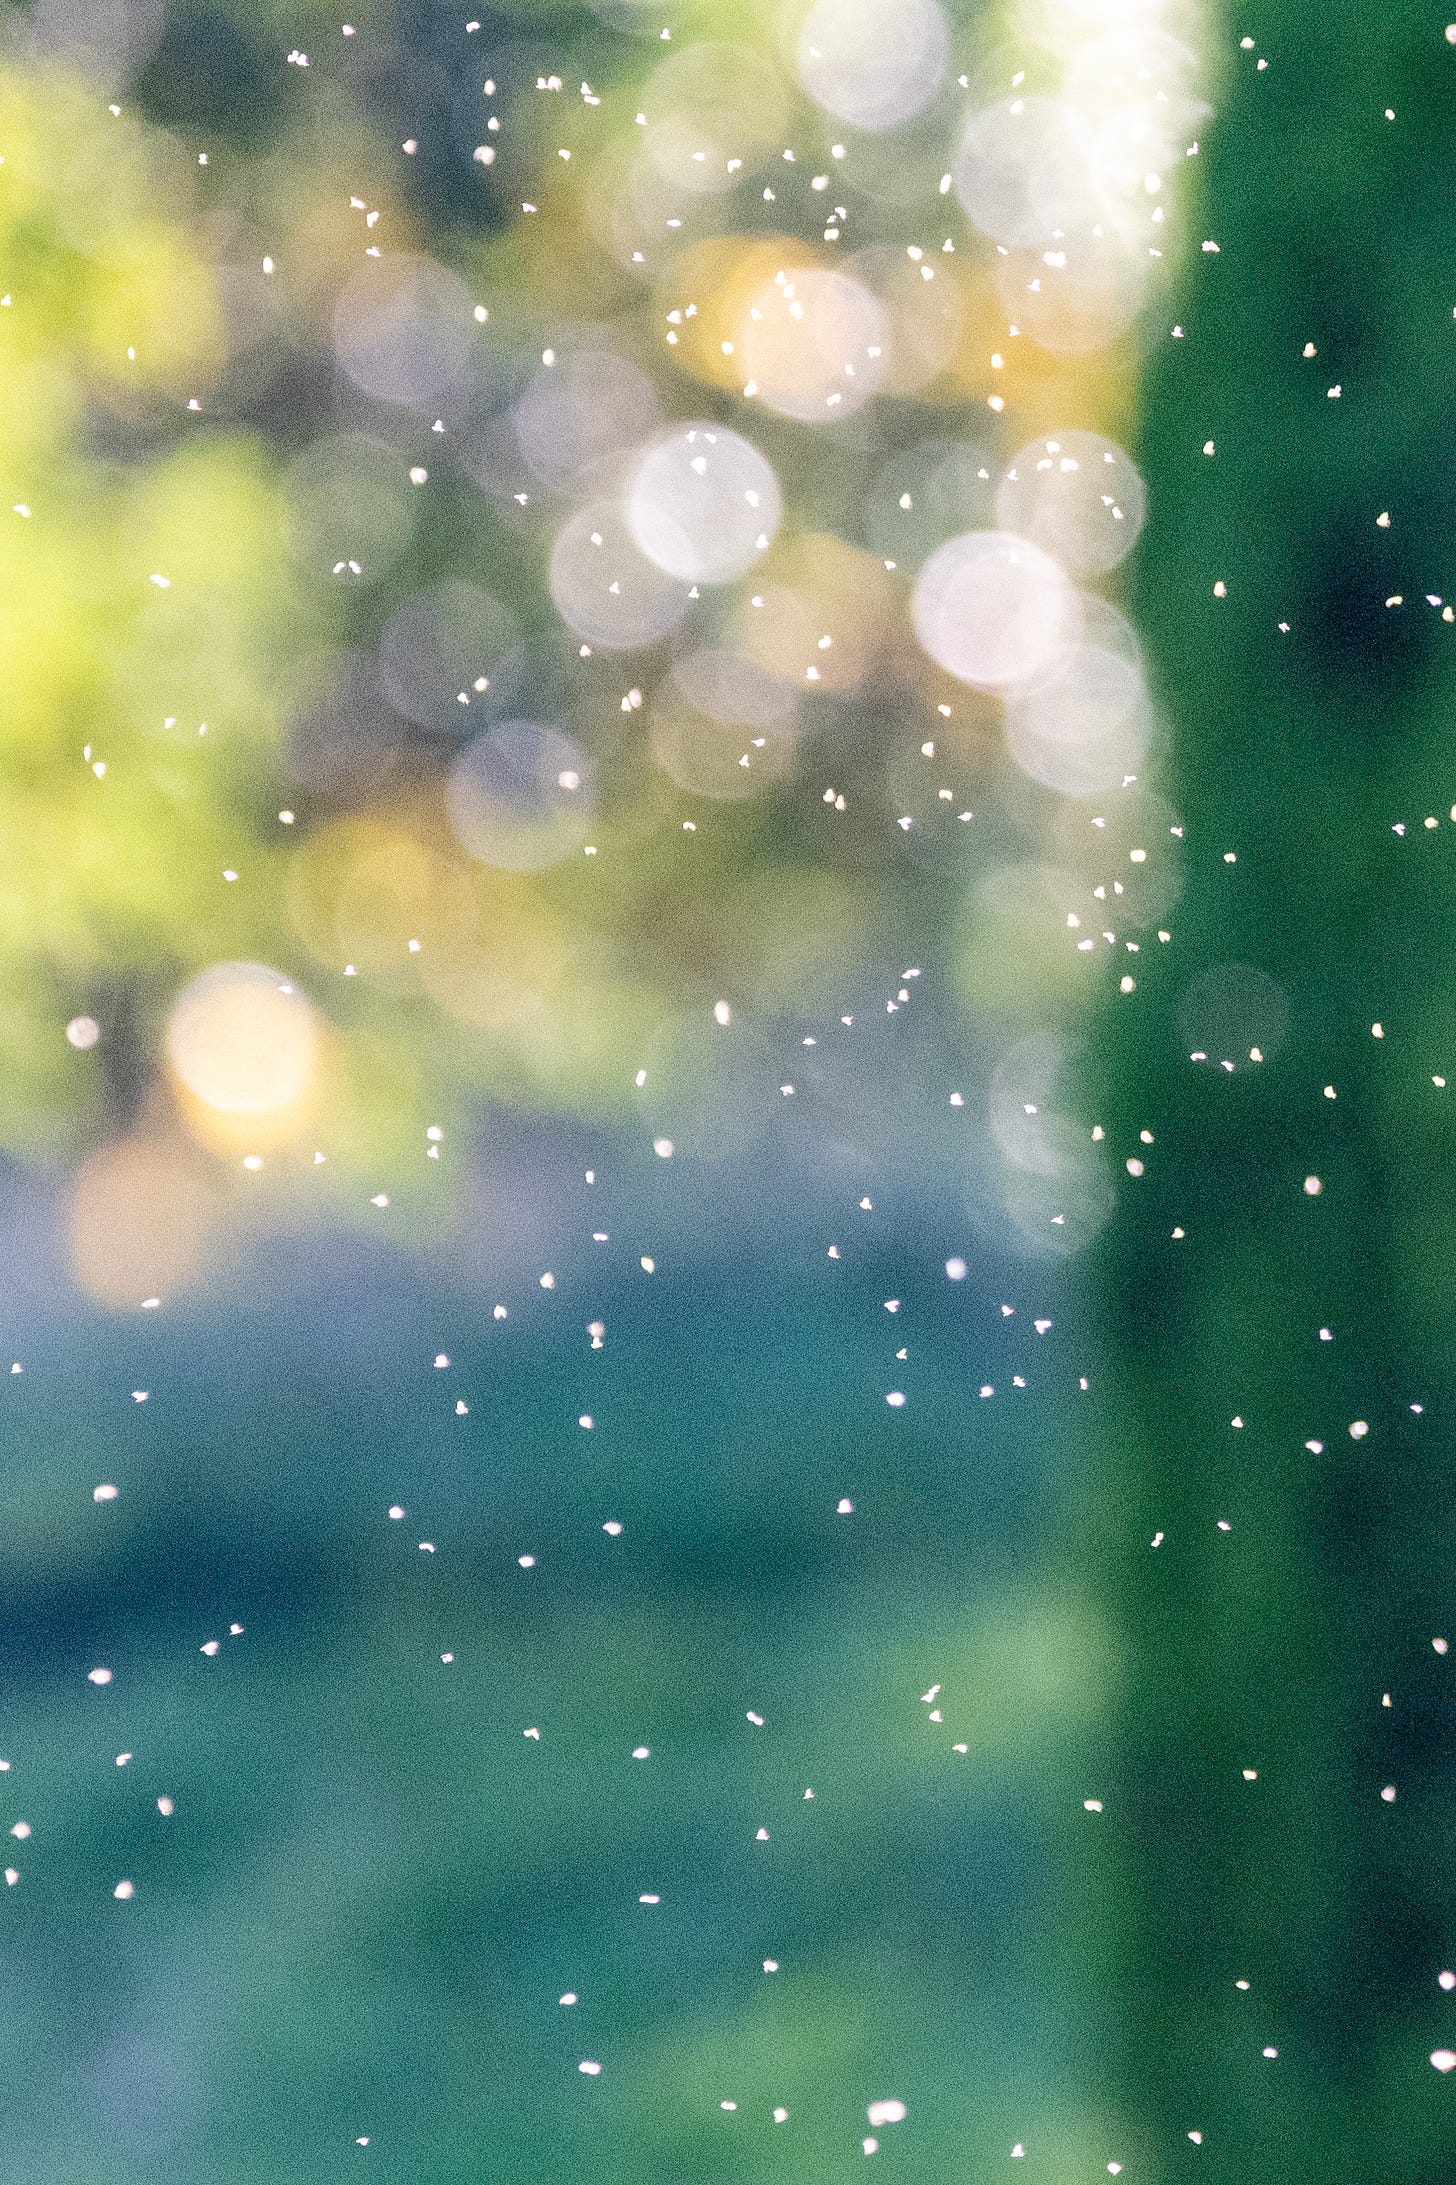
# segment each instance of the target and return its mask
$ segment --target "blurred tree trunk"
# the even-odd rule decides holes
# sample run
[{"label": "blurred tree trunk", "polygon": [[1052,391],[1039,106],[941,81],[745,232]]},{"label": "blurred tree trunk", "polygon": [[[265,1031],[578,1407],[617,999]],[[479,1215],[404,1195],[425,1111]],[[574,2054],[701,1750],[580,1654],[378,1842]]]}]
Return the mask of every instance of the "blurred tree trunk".
[{"label": "blurred tree trunk", "polygon": [[[1204,203],[1178,300],[1148,376],[1142,456],[1152,500],[1134,599],[1169,724],[1161,788],[1184,826],[1185,892],[1138,986],[1104,1016],[1100,1115],[1123,1183],[1122,1207],[1092,1276],[1104,1314],[1103,1461],[1092,1510],[1128,1665],[1107,1797],[1117,1847],[1101,1877],[1109,1975],[1127,1997],[1115,2089],[1143,2175],[1277,2181],[1431,2181],[1452,2176],[1456,2089],[1427,2059],[1456,2040],[1456,2001],[1435,1978],[1456,1956],[1450,1683],[1456,1669],[1451,1401],[1456,1209],[1450,1155],[1456,1086],[1455,628],[1426,597],[1456,590],[1456,188],[1456,56],[1438,12],[1409,0],[1269,0],[1229,26],[1230,65],[1199,158]],[[1252,967],[1282,988],[1288,1009],[1223,1010],[1223,1048],[1199,1064],[1196,979],[1226,964]]]}]

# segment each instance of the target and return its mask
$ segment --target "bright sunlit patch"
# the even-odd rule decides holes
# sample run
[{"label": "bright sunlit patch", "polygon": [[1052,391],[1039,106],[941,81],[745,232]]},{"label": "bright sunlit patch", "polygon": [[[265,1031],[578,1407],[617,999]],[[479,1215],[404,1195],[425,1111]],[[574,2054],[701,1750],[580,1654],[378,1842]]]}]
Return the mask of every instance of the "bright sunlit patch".
[{"label": "bright sunlit patch", "polygon": [[1080,600],[1062,569],[1036,544],[1004,532],[979,532],[952,539],[931,556],[918,577],[913,596],[914,629],[922,647],[932,660],[965,683],[991,690],[1012,690],[1052,671],[1081,630]]},{"label": "bright sunlit patch", "polygon": [[766,550],[777,531],[783,508],[774,469],[747,439],[725,428],[701,424],[684,427],[653,444],[640,458],[631,483],[626,520],[638,547],[657,567],[683,584],[723,584],[744,573]]},{"label": "bright sunlit patch", "polygon": [[1069,102],[1030,96],[1004,100],[973,115],[966,125],[952,169],[955,191],[968,218],[988,239],[1006,246],[1032,246],[1072,230],[1089,228],[1096,220],[1096,202],[1088,155],[1090,131],[1082,117]]},{"label": "bright sunlit patch", "polygon": [[886,315],[875,293],[844,272],[813,268],[789,273],[779,272],[751,295],[737,331],[736,348],[745,374],[745,389],[772,410],[803,423],[831,423],[856,413],[872,399],[889,367],[890,330]]},{"label": "bright sunlit patch", "polygon": [[804,21],[798,44],[798,75],[805,91],[826,112],[858,129],[877,132],[895,128],[923,112],[940,92],[948,70],[949,36],[945,14],[937,0],[818,0]]},{"label": "bright sunlit patch", "polygon": [[318,1063],[319,1023],[311,1005],[284,975],[256,963],[236,962],[218,965],[198,977],[177,996],[168,1020],[166,1042],[168,1061],[177,1080],[207,1107],[229,1116],[266,1117],[292,1105],[306,1089]]}]

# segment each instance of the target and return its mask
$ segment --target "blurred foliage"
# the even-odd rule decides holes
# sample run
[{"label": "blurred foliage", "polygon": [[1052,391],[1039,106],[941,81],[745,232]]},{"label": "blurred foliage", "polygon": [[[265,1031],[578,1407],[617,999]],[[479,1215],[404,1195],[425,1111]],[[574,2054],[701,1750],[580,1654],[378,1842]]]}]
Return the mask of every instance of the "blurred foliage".
[{"label": "blurred foliage", "polygon": [[[163,1050],[174,995],[205,966],[234,957],[299,980],[330,1028],[327,1059],[285,1145],[220,1126],[203,1136],[230,1168],[238,1152],[271,1154],[261,1192],[281,1210],[306,1169],[336,1207],[385,1182],[401,1206],[432,1204],[419,1172],[425,1124],[453,1127],[485,1096],[529,1106],[622,1117],[655,1028],[717,1001],[770,1022],[839,996],[928,920],[969,912],[969,951],[1016,997],[1007,1025],[1059,1013],[1068,979],[1059,880],[1043,919],[990,913],[966,884],[1043,821],[1005,804],[995,714],[906,645],[903,576],[886,577],[878,479],[974,396],[982,400],[998,318],[989,248],[941,259],[942,335],[906,397],[820,436],[756,409],[751,428],[779,474],[791,519],[764,570],[773,671],[825,633],[840,673],[801,700],[795,764],[747,802],[687,792],[659,769],[652,741],[671,701],[662,649],[582,659],[545,593],[545,560],[570,498],[523,467],[509,422],[551,348],[611,348],[647,372],[669,413],[731,420],[745,405],[720,385],[722,356],[667,316],[689,295],[733,294],[701,279],[702,251],[742,252],[756,232],[775,263],[831,263],[809,150],[833,169],[828,122],[802,99],[780,23],[732,7],[690,10],[688,31],[727,42],[713,72],[646,35],[635,7],[356,10],[349,36],[322,10],[182,5],[12,11],[0,215],[13,301],[0,442],[13,492],[29,509],[6,546],[8,968],[15,1065],[0,1104],[0,1137],[17,1150],[72,1153],[138,1130],[182,1159]],[[441,803],[459,731],[405,721],[380,687],[376,651],[395,613],[446,581],[490,593],[519,626],[528,664],[517,702],[561,723],[589,753],[597,782],[593,861],[503,875],[460,847]],[[490,310],[474,334],[467,406],[432,415],[361,394],[332,355],[358,276],[401,252],[424,253]],[[1118,428],[1130,383],[1128,346],[1060,358],[1025,341],[1004,360],[1006,415],[975,430],[989,448],[1041,423]],[[641,161],[635,101],[669,97],[754,153],[733,190],[687,198],[660,268],[632,263],[625,229],[662,230],[654,195],[682,188]],[[896,257],[916,193],[931,193],[944,123],[899,132],[893,173],[882,145],[860,137],[843,179],[855,247]],[[956,841],[918,748],[942,708],[936,774],[983,807],[976,842]],[[742,635],[737,594],[696,606],[688,634],[723,644]],[[929,292],[887,288],[910,356]],[[94,1019],[97,1046],[80,1056],[59,1037],[72,1016]],[[954,26],[967,55],[981,54],[991,27],[974,11]],[[38,52],[70,54],[81,76],[62,76]],[[919,837],[895,836],[896,813],[914,813]]]},{"label": "blurred foliage", "polygon": [[[51,1153],[102,1121],[105,1098],[96,1071],[78,1067],[56,1032],[80,1001],[130,983],[158,997],[183,966],[235,945],[244,926],[225,905],[198,916],[236,839],[238,802],[252,796],[258,753],[278,731],[276,675],[300,624],[295,595],[276,559],[277,504],[255,447],[235,435],[188,447],[180,442],[182,403],[216,371],[221,341],[214,291],[185,222],[185,168],[154,137],[70,82],[12,72],[0,86],[0,244],[7,280],[0,427],[12,511],[0,536],[0,567],[8,611],[0,634],[5,786],[0,872],[6,938],[4,980],[11,1060],[2,1115],[9,1143]],[[197,745],[202,713],[214,743]]]}]

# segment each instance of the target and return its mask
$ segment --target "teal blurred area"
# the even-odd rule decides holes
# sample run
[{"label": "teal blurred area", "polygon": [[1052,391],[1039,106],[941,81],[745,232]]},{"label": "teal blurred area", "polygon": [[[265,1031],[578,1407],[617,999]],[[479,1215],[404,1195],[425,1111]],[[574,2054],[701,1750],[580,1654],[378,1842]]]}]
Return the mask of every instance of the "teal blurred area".
[{"label": "teal blurred area", "polygon": [[869,2102],[904,2100],[916,2131],[880,2133],[892,2173],[955,2177],[967,2150],[1076,2126],[1088,2039],[1048,1980],[1060,1953],[1063,1809],[1081,1820],[1077,1759],[1112,1672],[1076,1600],[1050,1584],[1059,1482],[1085,1461],[1062,1286],[983,1246],[962,1282],[942,1272],[966,1225],[927,1175],[891,1169],[836,1265],[823,1242],[845,1201],[775,1150],[748,1176],[514,1125],[484,1143],[477,1191],[496,1236],[463,1238],[458,1270],[377,1245],[281,1244],[194,1304],[109,1320],[56,1297],[41,1248],[6,1317],[23,1372],[6,1386],[0,1671],[4,1817],[31,1823],[6,1913],[6,2137],[30,2180],[273,2179],[493,2177],[836,2178],[859,2151]]}]

